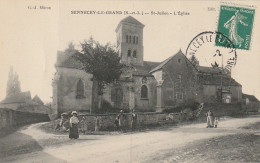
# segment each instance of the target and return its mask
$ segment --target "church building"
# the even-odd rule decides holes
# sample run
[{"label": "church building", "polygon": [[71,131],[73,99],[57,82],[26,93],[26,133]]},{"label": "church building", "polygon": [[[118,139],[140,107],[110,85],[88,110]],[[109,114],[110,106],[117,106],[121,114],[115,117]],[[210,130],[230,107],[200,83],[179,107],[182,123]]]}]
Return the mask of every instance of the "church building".
[{"label": "church building", "polygon": [[[192,101],[205,102],[204,99],[209,95],[216,99],[219,89],[220,83],[212,83],[211,81],[222,78],[220,73],[214,74],[216,70],[210,67],[204,68],[200,66],[196,67],[188,60],[181,50],[172,56],[162,62],[154,62],[144,61],[143,30],[145,25],[129,15],[120,22],[115,30],[117,38],[117,46],[122,63],[127,64],[130,68],[122,74],[118,82],[108,85],[103,96],[103,100],[110,103],[114,108],[142,110],[152,110],[161,111],[165,108],[187,103]],[[91,111],[94,98],[93,93],[94,89],[93,87],[92,74],[84,72],[81,68],[81,64],[72,58],[73,52],[67,51],[58,51],[57,57],[57,61],[55,66],[57,70],[53,82],[53,105],[59,114],[63,112],[75,110],[86,111]],[[227,95],[235,96],[238,101],[242,98],[242,86],[232,78],[232,93],[227,82],[226,85]],[[205,74],[210,77],[205,78]],[[225,75],[227,79],[229,77]]]}]

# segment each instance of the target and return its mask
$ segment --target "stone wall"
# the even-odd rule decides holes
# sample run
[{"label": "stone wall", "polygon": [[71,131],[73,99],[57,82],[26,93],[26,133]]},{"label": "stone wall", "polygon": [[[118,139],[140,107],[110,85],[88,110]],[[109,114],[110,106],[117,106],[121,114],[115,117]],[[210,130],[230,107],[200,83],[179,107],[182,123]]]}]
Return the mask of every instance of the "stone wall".
[{"label": "stone wall", "polygon": [[[58,114],[62,114],[60,113],[73,110],[84,110],[89,111],[91,110],[92,98],[92,87],[93,83],[91,79],[93,75],[85,73],[83,70],[71,69],[69,68],[57,67],[57,70],[53,84],[53,106],[57,111]],[[79,80],[82,80],[84,87],[84,98],[76,98],[77,93],[76,95],[77,84]]]},{"label": "stone wall", "polygon": [[18,126],[20,126],[26,124],[34,123],[38,122],[49,121],[49,118],[47,114],[32,113],[26,112],[17,111],[9,109],[0,109],[0,130],[7,127]]},{"label": "stone wall", "polygon": [[[96,116],[100,116],[100,130],[115,130],[116,128],[114,121],[115,121],[116,117],[119,114],[105,114],[93,115],[85,114],[87,115],[79,114],[79,117],[78,117],[80,121],[79,130],[83,131],[88,130],[92,130],[92,132],[95,128],[95,122]],[[174,122],[174,123],[178,122],[182,119],[180,114],[177,114],[174,116],[169,117],[169,115],[165,113],[155,113],[152,112],[148,113],[137,113],[137,127],[154,126],[169,122]],[[126,128],[130,129],[131,125],[131,114],[129,113],[124,113],[123,116],[123,127]],[[65,127],[69,127],[68,124],[69,120],[67,119],[65,123]]]}]

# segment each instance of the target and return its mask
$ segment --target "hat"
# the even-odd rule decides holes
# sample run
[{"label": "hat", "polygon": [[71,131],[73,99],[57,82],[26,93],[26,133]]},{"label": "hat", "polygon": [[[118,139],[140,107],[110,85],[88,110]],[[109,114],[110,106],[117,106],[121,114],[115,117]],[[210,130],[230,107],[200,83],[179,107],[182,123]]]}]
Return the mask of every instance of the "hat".
[{"label": "hat", "polygon": [[124,110],[120,110],[121,114],[123,111]]},{"label": "hat", "polygon": [[76,114],[78,113],[76,111],[72,111],[71,115]]}]

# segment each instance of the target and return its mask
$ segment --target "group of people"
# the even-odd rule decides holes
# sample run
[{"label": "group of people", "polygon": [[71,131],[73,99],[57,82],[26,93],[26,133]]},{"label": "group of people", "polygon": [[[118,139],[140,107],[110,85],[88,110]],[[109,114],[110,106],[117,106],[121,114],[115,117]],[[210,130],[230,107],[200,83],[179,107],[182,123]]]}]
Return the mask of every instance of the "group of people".
[{"label": "group of people", "polygon": [[[121,131],[126,129],[126,123],[127,119],[125,114],[123,114],[123,110],[122,110],[121,109],[120,114],[117,115],[115,121],[114,120],[115,124],[115,125],[117,129],[117,130],[121,130]],[[137,125],[137,115],[134,110],[132,110],[131,117],[131,126],[130,126],[132,131],[134,131],[136,129]]]},{"label": "group of people", "polygon": [[[72,116],[69,121],[69,138],[72,139],[77,139],[79,138],[79,134],[78,127],[80,121],[79,121],[77,112],[75,111],[71,112]],[[117,130],[121,130],[121,131],[126,129],[126,124],[127,118],[125,114],[123,114],[123,110],[121,110],[119,114],[116,117],[115,121],[115,126]],[[213,113],[209,110],[206,115],[207,115],[207,128],[217,128],[218,126],[218,119],[216,116],[214,120],[214,118]],[[131,114],[131,130],[133,131],[136,129],[137,125],[137,115],[133,110]],[[101,116],[96,116],[95,119],[95,131],[99,131],[101,118],[99,117]],[[64,115],[61,115],[61,119],[60,123],[56,126],[56,130],[64,125]]]},{"label": "group of people", "polygon": [[[79,137],[78,124],[79,126],[80,121],[78,117],[78,113],[76,111],[72,111],[71,115],[72,115],[70,119],[69,120],[69,138],[72,139],[78,139]],[[115,121],[115,126],[117,130],[124,131],[126,128],[126,124],[127,118],[125,114],[123,114],[123,110],[121,110],[119,114],[116,117]],[[137,124],[137,115],[133,110],[131,114],[131,129],[133,132],[136,128]],[[62,113],[61,118],[61,120],[57,125],[55,129],[57,130],[63,127],[64,128],[65,119],[66,119],[64,115]],[[100,116],[96,116],[95,119],[95,131],[99,131],[101,122],[101,118]],[[85,126],[83,130],[87,130]],[[83,122],[85,118],[86,117],[83,117]],[[83,127],[85,124],[86,123],[83,123]]]},{"label": "group of people", "polygon": [[207,128],[217,128],[218,124],[218,118],[216,117],[215,116],[215,120],[213,114],[210,110],[207,112]]}]

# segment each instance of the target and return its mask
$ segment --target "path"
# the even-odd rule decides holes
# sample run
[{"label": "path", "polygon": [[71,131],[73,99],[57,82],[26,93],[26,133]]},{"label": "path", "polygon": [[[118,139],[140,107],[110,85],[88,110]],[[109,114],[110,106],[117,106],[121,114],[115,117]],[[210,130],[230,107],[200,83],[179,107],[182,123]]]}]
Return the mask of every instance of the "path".
[{"label": "path", "polygon": [[[15,139],[20,141],[24,139],[29,142],[33,141],[32,150],[36,149],[36,152],[29,151],[29,153],[25,154],[16,155],[0,159],[0,162],[69,162],[124,162],[151,162],[151,159],[157,156],[163,156],[170,150],[185,146],[189,143],[200,140],[209,139],[215,137],[246,132],[251,132],[244,129],[240,129],[238,128],[253,123],[260,122],[260,117],[254,117],[256,118],[235,119],[231,119],[223,121],[220,121],[220,127],[215,129],[209,128],[205,128],[205,124],[197,124],[181,126],[178,128],[171,128],[163,130],[133,133],[129,133],[120,135],[103,135],[99,136],[95,135],[81,135],[79,140],[69,140],[65,135],[56,135],[45,133],[37,128],[40,124],[32,125],[25,129],[13,134],[14,135],[19,133],[30,138],[30,139],[22,137]],[[12,135],[3,139],[0,139],[0,143],[8,142],[12,144],[10,139],[13,139]]]}]

